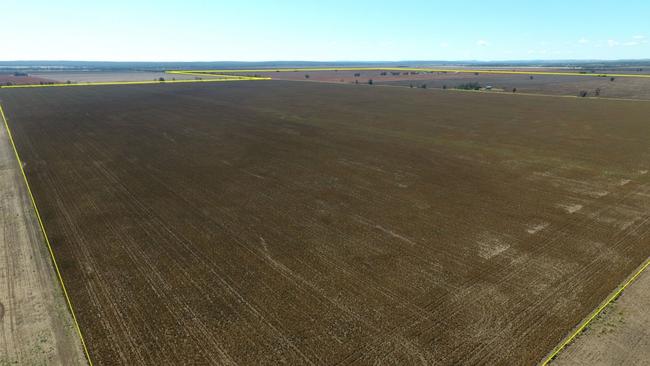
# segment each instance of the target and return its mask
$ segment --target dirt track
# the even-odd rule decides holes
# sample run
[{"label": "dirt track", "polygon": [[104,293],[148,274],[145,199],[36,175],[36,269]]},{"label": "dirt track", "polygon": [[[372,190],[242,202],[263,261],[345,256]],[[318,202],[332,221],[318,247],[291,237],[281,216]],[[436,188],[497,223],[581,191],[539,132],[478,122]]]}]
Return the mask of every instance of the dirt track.
[{"label": "dirt track", "polygon": [[0,327],[0,365],[86,365],[76,332],[72,326],[71,318],[50,260],[50,256],[37,223],[31,203],[26,192],[25,185],[7,135],[4,124],[0,117]]},{"label": "dirt track", "polygon": [[96,364],[232,363],[247,364],[409,364],[534,364],[649,255],[650,161],[648,103],[465,93],[399,88],[272,81],[221,83],[217,85],[167,85],[0,90],[40,206]]},{"label": "dirt track", "polygon": [[564,366],[602,366],[615,365],[638,366],[647,365],[650,358],[650,271],[646,270],[633,284],[628,287],[614,304],[609,307],[591,324],[587,330],[565,349],[551,365]]}]

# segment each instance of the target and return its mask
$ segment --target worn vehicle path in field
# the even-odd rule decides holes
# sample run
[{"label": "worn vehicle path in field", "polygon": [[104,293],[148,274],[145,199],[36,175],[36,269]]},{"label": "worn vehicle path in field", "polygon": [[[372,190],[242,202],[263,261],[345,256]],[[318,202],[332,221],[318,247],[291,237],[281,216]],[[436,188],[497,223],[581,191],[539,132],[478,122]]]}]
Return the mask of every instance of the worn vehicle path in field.
[{"label": "worn vehicle path in field", "polygon": [[5,128],[4,122],[0,117],[0,324],[1,328],[0,345],[0,365],[86,365],[86,360],[58,281],[26,190],[25,183]]},{"label": "worn vehicle path in field", "polygon": [[533,364],[539,361],[650,254],[650,148],[648,144],[650,103],[487,94],[282,81],[248,82],[0,90],[16,139],[94,362],[98,364],[449,364]]},{"label": "worn vehicle path in field", "polygon": [[564,350],[557,357],[550,365],[565,366],[600,366],[617,365],[638,366],[647,365],[650,357],[650,271],[644,271],[621,295],[618,300],[608,307],[595,321],[590,324],[589,328]]}]

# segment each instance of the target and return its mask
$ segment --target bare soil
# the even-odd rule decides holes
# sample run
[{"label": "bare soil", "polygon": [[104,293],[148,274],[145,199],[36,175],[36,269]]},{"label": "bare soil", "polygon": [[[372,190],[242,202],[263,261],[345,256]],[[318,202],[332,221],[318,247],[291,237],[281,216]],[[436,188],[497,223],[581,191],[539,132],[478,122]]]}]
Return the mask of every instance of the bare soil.
[{"label": "bare soil", "polygon": [[609,307],[573,342],[566,349],[561,352],[552,365],[594,366],[619,365],[637,366],[647,365],[650,357],[650,274],[647,270],[638,279],[628,287],[616,301]]},{"label": "bare soil", "polygon": [[23,178],[20,172],[3,123],[0,118],[0,212],[0,365],[85,365],[86,361],[78,337],[51,262],[50,256],[35,217],[31,202],[28,197]]},{"label": "bare soil", "polygon": [[639,102],[543,97],[281,81],[251,81],[230,83],[0,90],[20,150],[96,364],[434,364],[457,365],[535,364],[650,254],[647,242],[650,229],[649,103]]}]

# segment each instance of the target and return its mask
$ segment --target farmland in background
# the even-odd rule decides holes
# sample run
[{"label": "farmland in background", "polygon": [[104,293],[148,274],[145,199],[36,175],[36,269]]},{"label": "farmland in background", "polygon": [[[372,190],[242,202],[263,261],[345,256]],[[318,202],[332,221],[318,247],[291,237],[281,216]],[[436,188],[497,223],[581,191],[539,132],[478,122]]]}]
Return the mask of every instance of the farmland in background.
[{"label": "farmland in background", "polygon": [[[518,74],[500,74],[490,73],[490,70],[477,68],[475,72],[458,72],[453,69],[444,71],[384,70],[333,70],[315,71],[303,70],[297,71],[239,72],[233,71],[228,74],[271,77],[276,80],[311,81],[321,82],[384,85],[418,88],[451,89],[475,89],[469,85],[475,85],[477,89],[495,92],[512,92],[550,95],[622,98],[650,100],[650,78],[644,76],[647,71],[604,69],[602,76],[608,73],[623,72],[629,75],[638,74],[642,77],[593,76],[599,73],[576,70],[533,68],[497,69],[500,73],[506,71],[522,72]],[[577,73],[584,72],[584,75],[540,75],[535,72],[558,73]]]}]

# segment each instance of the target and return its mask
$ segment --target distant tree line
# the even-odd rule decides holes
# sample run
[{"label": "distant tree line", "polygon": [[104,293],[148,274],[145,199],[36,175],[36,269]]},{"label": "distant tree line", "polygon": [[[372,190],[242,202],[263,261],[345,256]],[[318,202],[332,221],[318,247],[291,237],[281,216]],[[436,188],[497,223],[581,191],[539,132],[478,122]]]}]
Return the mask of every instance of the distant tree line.
[{"label": "distant tree line", "polygon": [[481,86],[478,82],[467,82],[469,83],[458,84],[460,85],[456,86],[456,89],[471,90],[478,90],[482,87]]}]

